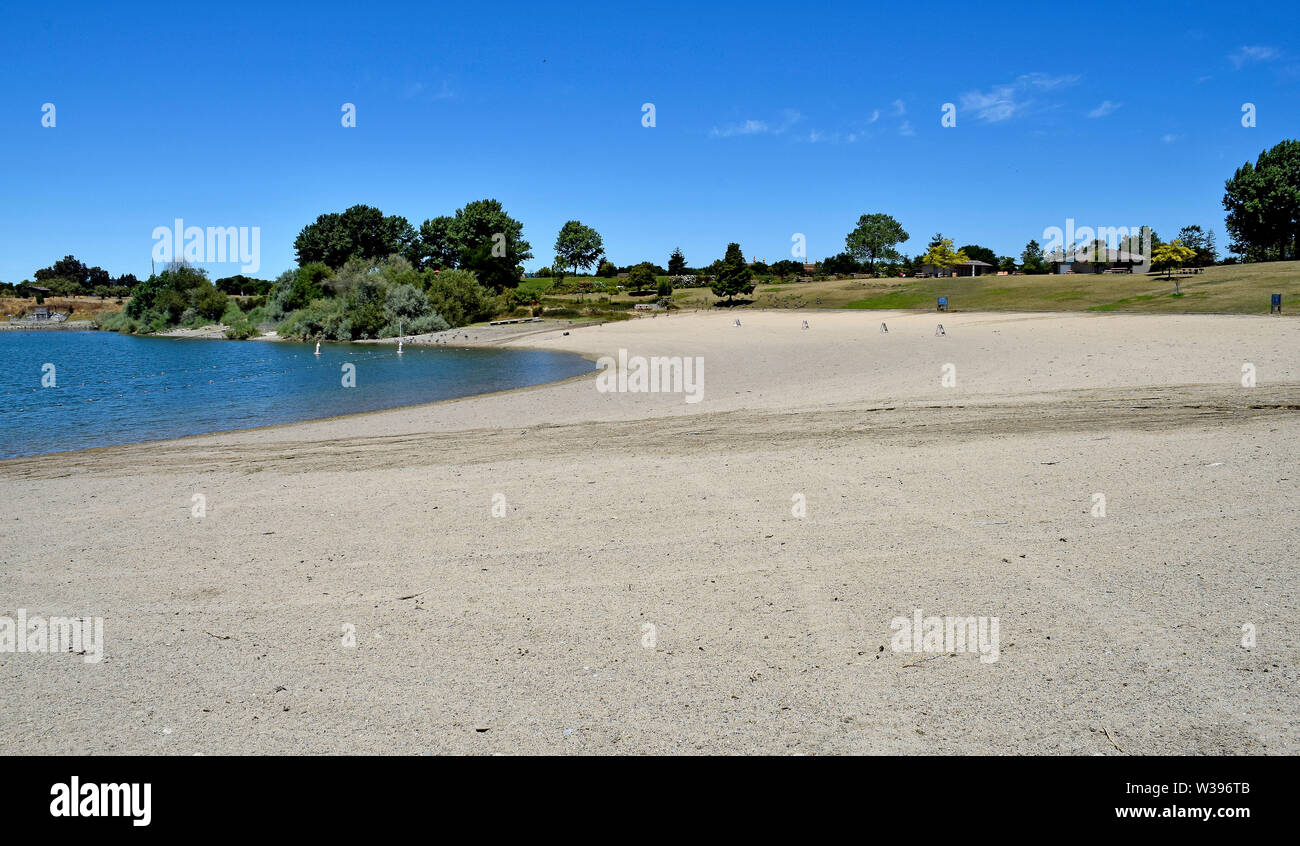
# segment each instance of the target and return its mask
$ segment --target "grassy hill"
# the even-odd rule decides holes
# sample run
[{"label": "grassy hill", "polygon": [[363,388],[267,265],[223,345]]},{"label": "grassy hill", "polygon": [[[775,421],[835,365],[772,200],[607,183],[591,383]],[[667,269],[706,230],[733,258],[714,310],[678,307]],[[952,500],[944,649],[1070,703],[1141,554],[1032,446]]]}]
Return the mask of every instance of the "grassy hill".
[{"label": "grassy hill", "polygon": [[[750,302],[738,308],[795,308],[934,309],[938,296],[948,296],[951,310],[1094,311],[1268,313],[1271,293],[1282,293],[1284,314],[1300,314],[1300,262],[1272,262],[1267,263],[1213,267],[1198,275],[1175,277],[1181,284],[1182,296],[1174,295],[1174,284],[1162,275],[1051,275],[929,279],[847,279],[805,283],[759,284]],[[708,289],[684,289],[674,292],[673,304],[681,308],[707,308],[719,301]],[[614,298],[613,306],[652,301],[654,296],[635,298],[622,295]],[[548,305],[576,298],[546,294]]]},{"label": "grassy hill", "polygon": [[[91,296],[78,296],[74,297],[50,296],[45,299],[44,305],[52,312],[69,313],[69,321],[90,320],[103,315],[118,312],[123,308],[122,303],[111,298],[104,300]],[[6,321],[12,316],[20,317],[32,311],[37,305],[34,298],[21,298],[5,297],[0,299],[0,320]]]},{"label": "grassy hill", "polygon": [[[1258,264],[1212,267],[1197,275],[1177,277],[1183,294],[1175,296],[1173,282],[1160,275],[1051,275],[929,279],[864,279],[759,286],[754,293],[754,307],[897,309],[934,309],[938,296],[948,296],[951,310],[1102,311],[1268,313],[1271,293],[1282,293],[1284,313],[1300,314],[1300,262],[1275,262]],[[686,307],[711,305],[717,299],[707,290],[676,291],[673,303]]]}]

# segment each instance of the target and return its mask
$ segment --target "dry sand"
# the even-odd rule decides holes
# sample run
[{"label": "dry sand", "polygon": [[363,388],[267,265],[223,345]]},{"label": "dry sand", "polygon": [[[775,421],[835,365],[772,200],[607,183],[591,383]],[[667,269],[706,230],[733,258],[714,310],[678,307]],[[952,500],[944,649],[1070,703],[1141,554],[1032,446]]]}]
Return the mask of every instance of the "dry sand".
[{"label": "dry sand", "polygon": [[[688,405],[681,395],[600,394],[591,375],[548,386],[346,418],[0,463],[0,612],[103,616],[108,646],[98,665],[67,655],[0,654],[0,748],[9,753],[841,753],[1294,754],[1300,751],[1297,694],[1300,438],[1300,322],[1290,317],[746,312],[740,320],[713,311],[562,331],[551,327],[498,342],[603,354],[704,356],[703,402]],[[1000,660],[892,651],[890,620],[919,608],[927,615],[989,615],[1000,619]],[[1242,363],[1256,366],[1257,387],[1241,386]],[[956,365],[956,387],[941,386],[944,363]],[[206,517],[191,516],[193,494],[206,496]],[[1256,626],[1257,646],[1242,648],[1245,623]],[[1094,492],[1106,495],[1106,517],[1092,514]],[[806,517],[791,514],[795,494],[806,497]],[[343,646],[344,624],[354,627],[356,647]]]}]

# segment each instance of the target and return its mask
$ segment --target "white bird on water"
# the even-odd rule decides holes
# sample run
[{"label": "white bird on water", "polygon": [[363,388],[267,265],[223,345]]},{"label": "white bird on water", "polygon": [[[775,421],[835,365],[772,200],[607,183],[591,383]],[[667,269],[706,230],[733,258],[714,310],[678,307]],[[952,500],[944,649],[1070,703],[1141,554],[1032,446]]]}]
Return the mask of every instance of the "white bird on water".
[{"label": "white bird on water", "polygon": [[315,355],[318,356],[321,354],[320,349],[320,341],[318,340],[316,344],[315,351]]},{"label": "white bird on water", "polygon": [[399,335],[396,354],[401,355],[403,352],[403,340],[401,336],[401,324],[399,321]]}]

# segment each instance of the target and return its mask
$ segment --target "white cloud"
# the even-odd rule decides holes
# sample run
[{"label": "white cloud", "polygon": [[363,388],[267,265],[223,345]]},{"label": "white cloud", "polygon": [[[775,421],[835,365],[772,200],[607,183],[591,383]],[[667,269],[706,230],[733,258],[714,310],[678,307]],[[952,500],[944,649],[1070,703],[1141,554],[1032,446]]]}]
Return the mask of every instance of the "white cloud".
[{"label": "white cloud", "polygon": [[1070,86],[1078,82],[1080,77],[1076,75],[1051,76],[1046,74],[1035,72],[1019,77],[1017,81],[1027,85],[1046,90]]},{"label": "white cloud", "polygon": [[893,101],[894,115],[896,116],[900,116],[906,113],[906,107],[904,103],[901,99],[897,99]]},{"label": "white cloud", "polygon": [[879,108],[872,111],[871,116],[868,121],[869,124],[873,124],[879,119],[880,115]]},{"label": "white cloud", "polygon": [[769,131],[767,123],[759,120],[747,120],[742,123],[721,128],[713,128],[710,134],[719,137],[729,137],[737,135],[744,135],[763,134]]},{"label": "white cloud", "polygon": [[741,135],[782,134],[802,120],[802,115],[794,110],[784,110],[782,121],[776,124],[771,124],[763,120],[746,120],[741,123],[725,126],[721,128],[715,127],[710,131],[710,136],[717,137],[729,137]]},{"label": "white cloud", "polygon": [[1162,143],[1169,144],[1173,143],[1178,140],[1180,136],[1173,134],[1164,134],[1161,138]]},{"label": "white cloud", "polygon": [[899,134],[903,136],[914,136],[915,132],[909,120],[904,120],[902,124],[899,128]]},{"label": "white cloud", "polygon": [[827,132],[820,130],[812,129],[806,139],[811,143],[819,143],[823,142],[835,144],[846,143],[855,143],[870,136],[865,133],[855,132],[843,132],[837,131],[831,132]]},{"label": "white cloud", "polygon": [[1276,48],[1256,45],[1257,46],[1243,46],[1227,57],[1238,69],[1247,63],[1271,61],[1280,57],[1281,53]]},{"label": "white cloud", "polygon": [[1088,114],[1088,118],[1100,118],[1109,115],[1122,105],[1105,99],[1100,105],[1093,109]]},{"label": "white cloud", "polygon": [[450,99],[456,96],[444,79],[436,90],[430,88],[423,82],[415,82],[406,85],[402,92],[403,99],[410,100],[437,100]]},{"label": "white cloud", "polygon": [[1001,122],[1023,112],[1035,102],[1032,96],[1036,93],[1049,91],[1073,85],[1080,77],[1073,75],[1055,77],[1040,73],[1023,74],[1011,83],[994,86],[986,91],[970,91],[961,96],[962,110],[974,112],[976,117],[986,123]]}]

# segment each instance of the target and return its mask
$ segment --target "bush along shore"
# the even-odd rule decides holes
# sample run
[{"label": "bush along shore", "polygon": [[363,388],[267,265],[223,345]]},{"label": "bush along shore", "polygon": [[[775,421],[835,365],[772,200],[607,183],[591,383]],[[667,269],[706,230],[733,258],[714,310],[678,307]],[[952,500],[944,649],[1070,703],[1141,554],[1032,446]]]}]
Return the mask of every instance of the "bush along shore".
[{"label": "bush along shore", "polygon": [[226,338],[244,339],[261,335],[261,329],[274,327],[281,338],[348,341],[441,331],[483,320],[511,307],[510,298],[496,295],[479,284],[472,270],[416,271],[404,257],[396,256],[381,262],[350,258],[338,271],[316,262],[286,272],[274,281],[266,295],[241,297],[226,294],[211,283],[203,270],[176,264],[136,286],[124,310],[95,321],[99,329],[132,333],[159,333],[178,328],[196,329],[218,323],[226,327]]},{"label": "bush along shore", "polygon": [[451,215],[427,220],[418,230],[404,219],[368,206],[355,206],[342,213],[322,215],[302,229],[294,244],[299,266],[270,282],[237,276],[211,283],[202,269],[176,263],[133,287],[131,299],[121,313],[98,320],[100,328],[133,333],[154,333],[222,324],[229,339],[256,337],[272,327],[283,338],[355,341],[437,332],[500,316],[536,315],[543,309],[534,291],[517,289],[523,274],[522,262],[532,256],[530,244],[522,238],[522,225],[508,215],[497,200],[472,201]]}]

